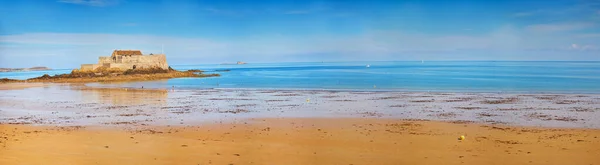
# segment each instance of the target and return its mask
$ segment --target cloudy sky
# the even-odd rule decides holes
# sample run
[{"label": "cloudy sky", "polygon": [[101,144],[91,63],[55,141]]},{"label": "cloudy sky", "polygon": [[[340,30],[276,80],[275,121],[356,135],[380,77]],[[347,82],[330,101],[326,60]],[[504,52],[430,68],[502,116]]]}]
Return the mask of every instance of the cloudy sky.
[{"label": "cloudy sky", "polygon": [[366,0],[289,0],[235,0],[192,1],[180,0],[0,0],[0,67],[17,67],[48,66],[54,68],[77,68],[82,63],[96,63],[98,56],[108,56],[115,49],[140,49],[145,53],[160,53],[162,44],[170,65],[217,63],[243,61],[256,63],[269,62],[319,61],[446,60],[563,60],[600,61],[600,0],[484,0],[390,0],[386,1]]}]

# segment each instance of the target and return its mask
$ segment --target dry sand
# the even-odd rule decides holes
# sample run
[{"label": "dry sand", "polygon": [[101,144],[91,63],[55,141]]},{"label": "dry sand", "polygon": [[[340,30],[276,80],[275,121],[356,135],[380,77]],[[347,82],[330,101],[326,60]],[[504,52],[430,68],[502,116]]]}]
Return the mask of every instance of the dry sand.
[{"label": "dry sand", "polygon": [[[0,125],[0,165],[23,164],[198,164],[379,164],[528,164],[574,164],[583,165],[600,164],[600,130],[572,129],[560,129],[495,126],[473,124],[399,120],[395,119],[370,119],[348,118],[327,119],[323,118],[289,118],[285,119],[254,119],[238,124],[217,124],[198,126],[176,127],[138,127],[129,129],[98,127],[65,127],[10,125]],[[461,135],[466,135],[466,139],[460,142],[457,138]]]}]

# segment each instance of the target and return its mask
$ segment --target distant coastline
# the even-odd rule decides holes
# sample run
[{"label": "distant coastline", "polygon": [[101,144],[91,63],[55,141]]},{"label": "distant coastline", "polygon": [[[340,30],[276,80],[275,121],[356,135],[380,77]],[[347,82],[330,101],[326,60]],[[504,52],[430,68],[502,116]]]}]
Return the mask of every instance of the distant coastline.
[{"label": "distant coastline", "polygon": [[223,63],[219,65],[239,65],[248,64],[245,62],[239,61],[236,63]]},{"label": "distant coastline", "polygon": [[17,72],[34,71],[38,71],[51,70],[53,70],[47,67],[32,67],[30,68],[0,68],[0,72]]}]

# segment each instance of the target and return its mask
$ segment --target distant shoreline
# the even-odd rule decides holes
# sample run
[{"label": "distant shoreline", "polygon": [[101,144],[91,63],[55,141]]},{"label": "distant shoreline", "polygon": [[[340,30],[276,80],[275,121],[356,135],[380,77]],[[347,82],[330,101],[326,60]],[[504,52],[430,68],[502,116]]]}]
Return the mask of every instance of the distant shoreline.
[{"label": "distant shoreline", "polygon": [[239,61],[236,63],[222,63],[219,65],[243,65],[248,63],[245,62]]},{"label": "distant shoreline", "polygon": [[51,68],[45,67],[32,67],[30,68],[0,68],[0,72],[20,72],[33,71],[37,71],[52,70]]}]

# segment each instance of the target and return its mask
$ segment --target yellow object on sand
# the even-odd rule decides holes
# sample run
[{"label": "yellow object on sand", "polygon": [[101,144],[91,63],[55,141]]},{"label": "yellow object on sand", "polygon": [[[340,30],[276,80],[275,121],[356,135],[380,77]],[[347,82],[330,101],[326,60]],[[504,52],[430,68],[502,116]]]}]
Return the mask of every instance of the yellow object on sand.
[{"label": "yellow object on sand", "polygon": [[457,139],[462,140],[466,139],[465,138],[465,137],[466,136],[462,135]]},{"label": "yellow object on sand", "polygon": [[310,100],[311,99],[307,99],[306,102],[309,102]]}]

